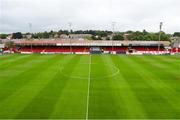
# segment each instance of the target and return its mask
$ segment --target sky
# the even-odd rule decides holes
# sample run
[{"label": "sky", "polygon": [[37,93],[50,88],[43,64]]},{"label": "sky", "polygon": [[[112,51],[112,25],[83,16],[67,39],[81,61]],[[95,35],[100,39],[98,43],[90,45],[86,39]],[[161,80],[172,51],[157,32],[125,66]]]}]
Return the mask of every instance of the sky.
[{"label": "sky", "polygon": [[[0,33],[25,32],[30,32],[28,31],[37,32],[48,31],[52,30],[56,31],[62,29],[70,30],[68,23],[72,23],[72,29],[75,30],[112,30],[112,23],[115,22],[115,31],[126,31],[130,30],[137,31],[141,31],[144,29],[150,32],[155,32],[159,31],[159,23],[163,21],[163,31],[169,33],[173,33],[180,30],[180,0],[0,0]],[[30,30],[29,23],[31,23],[31,28]]]}]

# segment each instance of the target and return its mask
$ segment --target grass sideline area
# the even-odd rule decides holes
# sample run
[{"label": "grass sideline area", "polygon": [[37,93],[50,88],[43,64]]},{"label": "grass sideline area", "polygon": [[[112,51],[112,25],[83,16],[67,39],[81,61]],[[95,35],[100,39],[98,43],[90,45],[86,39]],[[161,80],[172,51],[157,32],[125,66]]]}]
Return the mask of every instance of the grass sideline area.
[{"label": "grass sideline area", "polygon": [[180,119],[180,56],[132,56],[110,55],[32,55],[25,55],[16,54],[12,55],[6,55],[0,56],[0,118],[3,119],[7,118],[10,119],[18,118],[27,119],[48,119],[46,118],[54,119],[108,119],[161,119]]}]

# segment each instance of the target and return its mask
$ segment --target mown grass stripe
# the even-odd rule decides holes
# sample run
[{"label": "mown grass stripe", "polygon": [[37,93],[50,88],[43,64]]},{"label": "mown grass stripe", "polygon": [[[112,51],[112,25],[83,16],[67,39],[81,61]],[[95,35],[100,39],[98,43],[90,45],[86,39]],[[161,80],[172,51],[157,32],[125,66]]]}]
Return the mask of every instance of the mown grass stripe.
[{"label": "mown grass stripe", "polygon": [[5,61],[11,59],[17,58],[19,56],[23,56],[20,54],[3,54],[5,55],[0,55],[0,62]]},{"label": "mown grass stripe", "polygon": [[159,68],[160,69],[165,70],[163,71],[168,71],[170,69],[174,72],[173,70],[178,70],[178,61],[172,61],[171,56],[154,56],[148,57],[150,56],[146,56],[144,57],[140,57],[143,59],[149,62],[150,64],[151,62],[151,65]]},{"label": "mown grass stripe", "polygon": [[88,81],[88,77],[89,55],[77,55],[82,58],[77,62],[76,62],[77,64],[73,71],[71,72],[65,71],[67,72],[62,72],[62,75],[65,74],[67,75],[64,77],[68,79],[68,82],[62,91],[57,103],[56,104],[53,112],[50,117],[52,119],[85,119],[86,115],[86,105]]},{"label": "mown grass stripe", "polygon": [[[154,57],[149,58],[143,57],[142,59],[146,62],[151,63],[151,64],[149,64],[151,68],[151,69],[155,69],[156,70],[155,74],[166,83],[170,86],[174,88],[176,88],[177,84],[179,84],[180,82],[180,73],[179,75],[180,69],[178,68],[179,64],[178,66],[179,62],[178,61],[174,62],[172,63],[174,64],[169,64],[169,61],[171,61],[171,56],[152,56]],[[162,68],[160,67],[157,66],[162,66]],[[161,58],[159,60],[159,57]],[[163,60],[166,59],[166,61]],[[158,60],[157,58],[157,57],[158,57]],[[152,61],[152,63],[150,62]]]},{"label": "mown grass stripe", "polygon": [[[134,92],[132,86],[129,82],[125,77],[124,74],[128,74],[129,72],[128,73],[124,73],[124,69],[126,69],[126,64],[124,64],[120,61],[116,61],[115,58],[108,56],[106,56],[106,59],[105,59],[107,63],[112,63],[107,65],[109,65],[109,67],[114,66],[118,67],[120,72],[119,73],[119,74],[111,79],[114,80],[117,82],[117,87],[119,87],[119,93],[120,97],[118,98],[122,99],[124,104],[122,104],[126,107],[125,108],[124,110],[126,111],[128,115],[123,117],[128,119],[133,118],[146,118],[146,112],[145,112],[143,107],[141,103],[138,99],[135,93],[135,90]],[[123,84],[124,89],[121,89],[121,84]],[[122,64],[119,64],[120,63]],[[132,109],[133,108],[135,109]]]},{"label": "mown grass stripe", "polygon": [[[27,84],[18,90],[14,93],[9,98],[4,101],[0,103],[1,112],[0,113],[1,118],[7,119],[14,118],[24,109],[39,92],[41,90],[46,86],[57,72],[53,72],[56,71],[60,70],[58,69],[60,68],[56,67],[58,63],[59,65],[59,60],[64,61],[68,61],[69,59],[69,57],[65,56],[58,56],[58,59],[51,59],[52,63],[50,66],[47,66],[47,69],[46,69]],[[14,112],[11,112],[12,111]]]},{"label": "mown grass stripe", "polygon": [[[123,72],[128,75],[125,76],[126,80],[130,82],[128,83],[131,84],[132,88],[134,88],[133,90],[139,100],[144,107],[144,111],[145,110],[148,117],[149,118],[165,118],[166,114],[164,113],[170,114],[174,114],[173,112],[177,111],[175,110],[171,104],[167,102],[165,98],[157,91],[158,90],[153,88],[157,86],[152,86],[146,81],[149,80],[148,77],[144,76],[142,72],[140,71],[144,71],[144,68],[139,68],[137,64],[137,63],[130,59],[134,59],[134,57],[132,56],[128,56],[126,57],[119,57],[119,62],[123,65],[125,65],[124,69],[128,70]],[[161,105],[162,104],[166,104],[166,107]],[[173,116],[169,116],[170,119]],[[130,75],[127,73],[131,73],[131,75]],[[140,62],[139,60],[138,62]],[[134,69],[135,68],[137,69]]]},{"label": "mown grass stripe", "polygon": [[113,82],[112,80],[107,77],[106,76],[110,73],[107,71],[112,70],[106,65],[109,63],[106,63],[102,60],[105,59],[101,56],[97,55],[92,55],[91,76],[92,79],[91,80],[90,92],[89,111],[89,119],[116,119],[121,118],[121,114],[122,113],[118,112],[121,107],[120,108],[119,102],[115,99],[114,94],[115,89],[113,87],[111,83]]},{"label": "mown grass stripe", "polygon": [[[178,73],[180,69],[179,70],[177,66],[174,66],[171,70],[165,69],[161,69],[161,71],[157,69],[157,71],[152,71],[152,73],[160,79],[162,79],[160,80],[166,84],[168,84],[169,87],[173,89],[171,90],[174,90],[173,86],[171,86],[170,81],[172,83],[176,82],[177,84],[180,83],[180,79],[176,76],[179,75]],[[153,66],[155,65],[150,64],[152,65],[145,66],[149,69],[155,69],[157,68]],[[145,60],[143,57],[143,61],[148,62],[146,58]],[[169,66],[168,63],[167,66]],[[175,71],[173,72],[170,71]]]},{"label": "mown grass stripe", "polygon": [[[134,119],[138,118],[151,119],[180,119],[180,104],[179,100],[180,96],[180,89],[179,84],[180,82],[179,69],[180,71],[179,56],[130,56],[98,55],[92,55],[91,74],[91,80],[89,98],[89,115],[88,119]],[[0,62],[3,65],[0,74],[0,118],[7,118],[9,119],[18,118],[66,119],[86,119],[88,76],[89,55],[30,55],[30,57],[19,59],[19,55],[12,55],[12,57],[7,58],[8,66],[5,65],[5,61],[1,61],[1,55],[0,58]],[[120,69],[118,74],[116,67]],[[11,59],[15,63],[10,63]],[[19,60],[15,60],[17,56]]]},{"label": "mown grass stripe", "polygon": [[[0,62],[0,69],[1,71],[7,68],[17,64],[22,62],[21,61],[23,62],[24,61],[27,59],[31,58],[33,55],[23,55],[21,56],[17,56],[16,58],[16,56],[12,59],[4,60]],[[13,57],[13,56],[12,55],[12,57]],[[25,58],[26,58],[26,59],[25,60]]]},{"label": "mown grass stripe", "polygon": [[[138,62],[137,67],[139,68],[141,75],[147,79],[146,82],[150,85],[165,99],[167,100],[165,101],[172,105],[173,108],[176,109],[176,113],[175,111],[173,115],[173,112],[169,111],[169,114],[167,115],[166,116],[167,112],[166,114],[162,114],[162,116],[156,116],[159,118],[179,118],[180,116],[179,117],[180,107],[179,108],[180,104],[180,103],[178,99],[179,93],[175,92],[176,91],[167,84],[162,81],[159,77],[154,74],[155,70],[149,69],[148,66],[150,66],[146,63],[145,63],[146,65],[141,64],[144,61],[141,58],[137,57],[133,57],[135,58],[131,60],[134,60],[137,64]],[[139,63],[139,61],[143,61],[141,63]]]},{"label": "mown grass stripe", "polygon": [[[19,59],[11,63],[4,66],[1,66],[0,69],[0,80],[1,80],[0,82],[6,81],[7,80],[18,75],[18,74],[22,74],[20,73],[24,72],[24,69],[28,69],[29,68],[35,64],[43,61],[43,59],[47,59],[43,57],[42,59],[42,56],[32,55],[30,56],[26,56],[21,59]],[[10,73],[10,77],[9,75]]]},{"label": "mown grass stripe", "polygon": [[46,59],[44,59],[44,61],[34,65],[34,66],[29,69],[26,70],[20,74],[18,74],[18,75],[6,80],[6,81],[3,82],[0,86],[1,86],[0,89],[0,101],[1,101],[7,98],[20,88],[25,85],[33,79],[39,74],[43,72],[47,67],[48,66],[52,64],[50,61],[50,59],[55,59],[58,57],[56,56],[51,56]]},{"label": "mown grass stripe", "polygon": [[[58,71],[56,75],[54,77],[50,82],[50,83],[46,85],[46,87],[40,91],[38,95],[33,99],[29,105],[25,107],[25,108],[17,117],[17,118],[26,119],[26,118],[33,119],[45,119],[49,118],[54,109],[55,106],[58,101],[58,99],[61,95],[61,93],[64,88],[68,82],[68,78],[62,76],[60,71]],[[77,63],[80,59],[80,57],[75,56],[75,57],[71,59],[71,61],[66,64],[63,69],[65,69],[63,70],[69,69],[69,73],[70,72],[72,72],[76,65],[76,61]],[[68,65],[71,65],[72,69],[70,69],[69,68]]]}]

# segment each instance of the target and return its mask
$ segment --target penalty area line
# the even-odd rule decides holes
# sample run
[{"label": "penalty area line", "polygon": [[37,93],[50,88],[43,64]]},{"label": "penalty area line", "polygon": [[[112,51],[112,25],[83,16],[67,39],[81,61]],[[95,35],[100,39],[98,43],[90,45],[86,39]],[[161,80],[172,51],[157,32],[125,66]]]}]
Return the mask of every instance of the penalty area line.
[{"label": "penalty area line", "polygon": [[89,112],[89,98],[90,90],[91,76],[91,54],[90,56],[89,65],[89,69],[88,82],[88,86],[87,95],[87,99],[86,112],[86,120],[88,120]]}]

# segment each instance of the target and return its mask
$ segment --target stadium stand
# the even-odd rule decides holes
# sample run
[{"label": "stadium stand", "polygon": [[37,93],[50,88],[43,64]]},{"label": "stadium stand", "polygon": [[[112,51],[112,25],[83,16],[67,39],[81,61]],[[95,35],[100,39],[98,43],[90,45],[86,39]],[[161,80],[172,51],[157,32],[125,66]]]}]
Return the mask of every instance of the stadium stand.
[{"label": "stadium stand", "polygon": [[172,43],[172,47],[171,52],[174,53],[180,53],[180,40],[177,40]]},{"label": "stadium stand", "polygon": [[[77,53],[81,52],[82,53],[88,53],[86,52],[92,53],[99,54],[104,52],[109,53],[134,53],[138,52],[141,53],[145,53],[150,52],[148,53],[155,52],[153,53],[158,52],[165,53],[169,51],[164,47],[171,45],[170,44],[170,42],[166,41],[159,41],[161,42],[153,41],[98,41],[78,40],[40,40],[28,41],[23,40],[19,41],[16,41],[15,44],[17,51],[22,52],[42,53],[43,52],[52,53],[50,52],[57,53],[66,53],[70,52]],[[160,46],[160,49],[158,49],[158,46]]]}]

